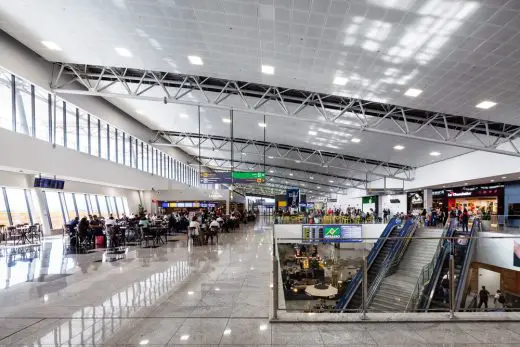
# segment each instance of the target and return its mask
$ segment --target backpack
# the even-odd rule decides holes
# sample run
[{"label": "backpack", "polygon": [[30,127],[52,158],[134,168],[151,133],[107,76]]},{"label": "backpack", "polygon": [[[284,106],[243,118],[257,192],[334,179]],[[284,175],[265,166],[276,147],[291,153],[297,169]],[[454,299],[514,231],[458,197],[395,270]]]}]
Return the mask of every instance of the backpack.
[{"label": "backpack", "polygon": [[504,304],[505,302],[505,298],[503,294],[500,294],[498,300],[498,302]]}]

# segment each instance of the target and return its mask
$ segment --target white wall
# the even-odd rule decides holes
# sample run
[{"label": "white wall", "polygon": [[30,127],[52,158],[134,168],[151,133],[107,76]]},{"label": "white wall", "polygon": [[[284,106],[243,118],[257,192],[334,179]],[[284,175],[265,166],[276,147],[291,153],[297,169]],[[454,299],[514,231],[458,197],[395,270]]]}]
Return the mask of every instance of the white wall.
[{"label": "white wall", "polygon": [[[380,214],[382,215],[382,208],[389,208],[391,213],[391,215],[402,212],[405,213],[407,212],[407,199],[406,194],[400,194],[398,195],[384,195],[379,197],[381,204]],[[397,203],[391,203],[390,200],[392,199],[397,199],[401,202]]]},{"label": "white wall", "polygon": [[[13,73],[44,89],[49,90],[53,73],[51,64],[29,49],[0,30],[0,66]],[[63,99],[67,101],[118,128],[146,142],[155,137],[155,133],[143,124],[117,108],[105,99],[90,96],[70,95],[58,95]],[[173,157],[183,162],[194,160],[183,151],[178,148],[170,147],[162,147],[161,150],[169,154]]]},{"label": "white wall", "polygon": [[513,265],[514,253],[513,254],[514,241],[520,244],[520,237],[513,238],[511,234],[507,234],[492,232],[479,232],[478,234],[479,238],[477,244],[475,259],[474,261],[517,271],[520,271],[520,267],[516,267]]}]

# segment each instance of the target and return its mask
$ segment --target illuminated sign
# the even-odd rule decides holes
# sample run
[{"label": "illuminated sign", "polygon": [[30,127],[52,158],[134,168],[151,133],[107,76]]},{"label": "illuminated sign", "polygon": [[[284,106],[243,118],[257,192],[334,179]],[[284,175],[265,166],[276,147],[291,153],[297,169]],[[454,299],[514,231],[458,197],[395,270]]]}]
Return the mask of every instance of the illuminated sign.
[{"label": "illuminated sign", "polygon": [[338,225],[332,225],[330,226],[324,226],[323,229],[323,233],[324,239],[340,239],[341,237],[341,227]]}]

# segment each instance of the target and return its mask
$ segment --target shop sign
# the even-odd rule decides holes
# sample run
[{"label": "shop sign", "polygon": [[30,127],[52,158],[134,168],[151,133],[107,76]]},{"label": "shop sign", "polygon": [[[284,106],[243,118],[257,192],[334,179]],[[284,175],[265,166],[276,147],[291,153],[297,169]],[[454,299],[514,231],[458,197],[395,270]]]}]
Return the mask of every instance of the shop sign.
[{"label": "shop sign", "polygon": [[495,185],[478,186],[464,187],[458,188],[451,190],[447,190],[447,197],[468,197],[491,196],[496,196],[499,194],[500,190],[504,188],[504,184],[493,184]]}]

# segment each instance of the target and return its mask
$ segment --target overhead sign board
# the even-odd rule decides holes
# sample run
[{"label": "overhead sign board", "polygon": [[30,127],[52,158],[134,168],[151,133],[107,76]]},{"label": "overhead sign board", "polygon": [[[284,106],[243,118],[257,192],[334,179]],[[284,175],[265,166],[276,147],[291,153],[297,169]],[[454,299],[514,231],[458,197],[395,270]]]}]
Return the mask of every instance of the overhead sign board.
[{"label": "overhead sign board", "polygon": [[337,225],[305,224],[302,227],[302,242],[307,243],[325,243],[329,242],[336,243],[349,243],[362,242],[362,225],[358,224]]},{"label": "overhead sign board", "polygon": [[236,183],[240,184],[255,183],[265,183],[265,172],[248,172],[237,171],[233,172],[204,172],[200,174],[200,184],[229,184]]}]

